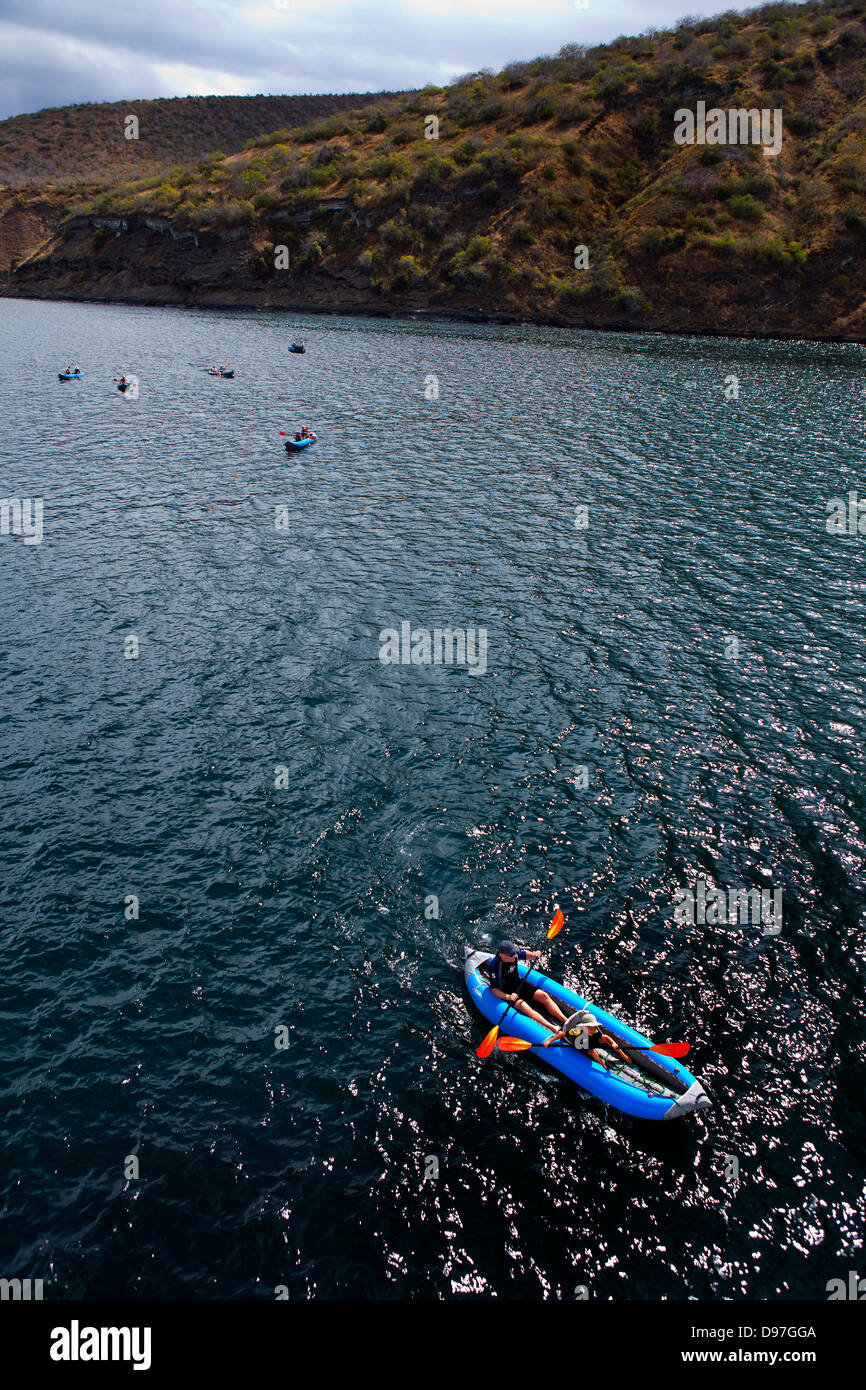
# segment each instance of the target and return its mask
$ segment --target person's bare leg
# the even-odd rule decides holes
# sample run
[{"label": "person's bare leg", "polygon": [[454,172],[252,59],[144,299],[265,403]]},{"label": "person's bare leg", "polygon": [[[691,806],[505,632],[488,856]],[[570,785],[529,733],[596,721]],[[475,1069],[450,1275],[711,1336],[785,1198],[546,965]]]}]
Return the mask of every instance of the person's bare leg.
[{"label": "person's bare leg", "polygon": [[557,1022],[562,1023],[566,1022],[566,1015],[563,1014],[556,1003],[546,991],[538,989],[533,996],[533,1002],[542,1005],[547,1011]]},{"label": "person's bare leg", "polygon": [[541,1014],[532,1009],[525,1001],[522,1000],[512,1006],[513,1008],[526,1016],[531,1018],[552,1031],[555,1031],[549,1021],[542,1017]]}]

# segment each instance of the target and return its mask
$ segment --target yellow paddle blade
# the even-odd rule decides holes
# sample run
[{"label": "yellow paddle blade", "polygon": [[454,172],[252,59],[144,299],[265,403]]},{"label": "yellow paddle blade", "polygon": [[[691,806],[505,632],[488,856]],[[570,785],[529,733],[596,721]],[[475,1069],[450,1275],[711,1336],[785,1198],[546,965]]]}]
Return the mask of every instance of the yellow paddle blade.
[{"label": "yellow paddle blade", "polygon": [[499,1026],[495,1025],[485,1037],[476,1050],[476,1056],[483,1059],[489,1056],[494,1048],[499,1031]]},{"label": "yellow paddle blade", "polygon": [[531,1050],[533,1044],[525,1040],[509,1036],[504,1036],[499,1038],[496,1045],[501,1050],[507,1052],[515,1052],[525,1050]]},{"label": "yellow paddle blade", "polygon": [[564,916],[561,909],[557,908],[554,916],[548,929],[547,936],[549,940],[557,935],[564,925]]}]

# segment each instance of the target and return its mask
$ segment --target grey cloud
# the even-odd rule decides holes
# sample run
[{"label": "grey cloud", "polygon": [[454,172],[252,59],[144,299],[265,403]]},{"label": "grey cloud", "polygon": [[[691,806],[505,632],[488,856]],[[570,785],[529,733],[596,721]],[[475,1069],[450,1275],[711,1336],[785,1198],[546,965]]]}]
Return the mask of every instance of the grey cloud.
[{"label": "grey cloud", "polygon": [[[588,8],[552,15],[533,15],[529,5],[523,15],[423,15],[381,0],[344,7],[323,2],[310,10],[274,10],[274,23],[263,27],[249,22],[236,6],[153,0],[146,6],[106,6],[96,0],[78,0],[73,6],[52,0],[4,0],[0,22],[0,116],[66,103],[186,95],[161,68],[182,66],[193,73],[194,90],[210,91],[217,80],[238,94],[366,91],[401,89],[447,80],[450,74],[556,51],[563,43],[579,40],[596,42],[655,26],[668,28],[683,14],[683,0],[592,0]],[[704,13],[717,13],[722,6],[711,6]]]}]

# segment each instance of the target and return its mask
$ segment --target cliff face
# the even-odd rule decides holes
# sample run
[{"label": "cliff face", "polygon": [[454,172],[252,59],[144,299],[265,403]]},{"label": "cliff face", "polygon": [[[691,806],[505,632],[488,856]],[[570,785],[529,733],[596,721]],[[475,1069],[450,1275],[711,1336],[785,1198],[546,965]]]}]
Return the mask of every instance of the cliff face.
[{"label": "cliff face", "polygon": [[[823,4],[779,4],[589,50],[571,46],[558,55],[366,106],[248,142],[241,153],[215,154],[144,181],[80,190],[78,206],[34,191],[0,203],[0,264],[10,265],[3,293],[159,303],[229,305],[389,314],[421,313],[670,331],[866,339],[866,23],[866,0],[830,0]],[[755,113],[733,139],[712,140],[733,110]]]},{"label": "cliff face", "polygon": [[0,289],[14,261],[23,260],[44,243],[48,244],[64,214],[63,198],[40,194],[22,198],[0,190]]},{"label": "cliff face", "polygon": [[[551,304],[536,296],[447,286],[417,287],[393,296],[374,284],[370,271],[359,265],[356,245],[328,263],[275,271],[270,251],[264,258],[249,228],[191,229],[176,227],[163,216],[133,214],[127,217],[80,216],[65,220],[10,277],[2,293],[14,297],[67,298],[86,301],[258,308],[393,316],[414,315],[509,322],[532,321],[556,325],[717,334],[866,340],[866,275],[852,243],[839,245],[822,262],[821,272],[744,270],[698,250],[690,260],[687,275],[650,254],[632,269],[650,300],[650,308],[603,300],[593,304]],[[41,222],[33,211],[22,224],[42,231],[51,219],[51,205],[45,205]],[[837,284],[840,275],[850,272],[853,291],[840,302]]]}]

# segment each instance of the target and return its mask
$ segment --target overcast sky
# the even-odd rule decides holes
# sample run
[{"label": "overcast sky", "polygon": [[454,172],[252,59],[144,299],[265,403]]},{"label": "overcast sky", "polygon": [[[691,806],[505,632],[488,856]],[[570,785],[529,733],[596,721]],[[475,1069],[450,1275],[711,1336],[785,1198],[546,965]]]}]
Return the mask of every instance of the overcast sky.
[{"label": "overcast sky", "polygon": [[220,0],[114,0],[0,0],[0,117],[71,103],[199,94],[314,93],[403,89],[445,83],[460,73],[553,52],[570,40],[597,42],[655,27],[669,27],[684,14],[713,15],[734,5],[699,1],[691,10],[687,0],[255,0],[228,4]]}]

